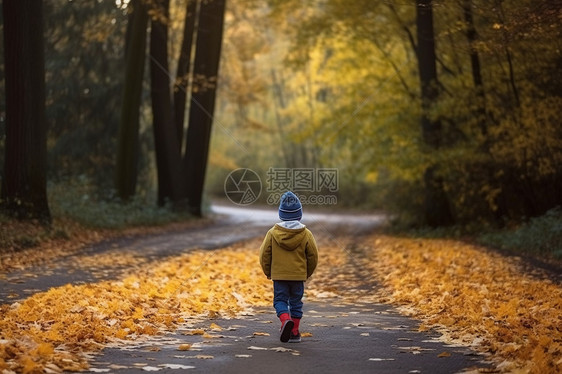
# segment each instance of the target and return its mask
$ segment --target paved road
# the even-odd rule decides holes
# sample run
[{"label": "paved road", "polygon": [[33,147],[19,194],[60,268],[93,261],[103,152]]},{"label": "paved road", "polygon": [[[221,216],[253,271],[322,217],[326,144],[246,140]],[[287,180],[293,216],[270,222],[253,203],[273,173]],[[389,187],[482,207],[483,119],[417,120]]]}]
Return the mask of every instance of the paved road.
[{"label": "paved road", "polygon": [[[80,264],[80,257],[102,255],[129,256],[142,258],[147,261],[153,261],[187,252],[194,249],[217,249],[247,239],[263,236],[267,229],[278,221],[276,209],[255,209],[224,205],[214,205],[213,210],[214,224],[207,227],[199,227],[188,230],[149,235],[139,235],[108,240],[90,246],[80,253],[79,257],[74,255],[63,258],[55,263],[50,263],[23,271],[15,271],[0,279],[0,303],[9,303],[31,295],[36,292],[70,283],[79,284],[101,280],[114,279],[127,269],[116,265],[109,268],[98,266],[94,263]],[[357,234],[370,230],[383,222],[384,217],[377,215],[345,215],[307,212],[303,222],[309,226],[316,234],[329,237],[336,232]]]},{"label": "paved road", "polygon": [[[389,305],[368,303],[344,304],[337,300],[326,299],[326,302],[306,303],[302,331],[312,333],[299,344],[280,343],[277,335],[278,324],[272,308],[257,309],[253,314],[231,319],[189,321],[187,325],[166,336],[155,337],[126,346],[109,347],[95,357],[91,367],[94,372],[130,373],[150,371],[177,373],[181,371],[213,373],[356,373],[457,373],[468,368],[489,367],[479,356],[465,347],[448,346],[439,342],[435,333],[416,333],[417,321],[400,315]],[[195,248],[214,249],[242,240],[261,236],[277,219],[275,210],[246,209],[224,206],[215,207],[216,219],[214,225],[185,231],[117,239],[96,244],[87,249],[86,255],[116,254],[131,253],[144,261],[152,261],[186,252]],[[127,269],[79,266],[76,256],[70,256],[56,263],[10,274],[0,282],[0,302],[5,303],[53,287],[69,283],[79,284],[117,277]],[[304,221],[317,235],[360,234],[372,229],[382,222],[381,216],[331,215],[307,214]],[[206,329],[214,337],[185,334],[194,328]],[[209,331],[211,322],[222,327],[222,331]],[[192,344],[190,351],[177,350],[181,344]]]},{"label": "paved road", "polygon": [[[437,334],[416,332],[417,321],[400,316],[392,307],[380,304],[362,304],[344,305],[328,303],[305,303],[305,316],[302,321],[302,331],[313,335],[303,338],[301,343],[281,343],[278,338],[278,324],[275,314],[269,309],[260,309],[253,315],[236,319],[204,321],[190,325],[191,329],[198,328],[208,329],[213,322],[224,330],[209,333],[212,337],[189,335],[189,328],[181,328],[174,334],[131,346],[105,349],[92,365],[95,370],[109,370],[120,373],[131,373],[151,370],[174,374],[181,368],[200,373],[269,373],[273,374],[304,373],[456,373],[469,369],[488,367],[479,356],[465,347],[449,346],[439,343]],[[181,344],[191,344],[191,349],[187,351],[178,350]]]}]

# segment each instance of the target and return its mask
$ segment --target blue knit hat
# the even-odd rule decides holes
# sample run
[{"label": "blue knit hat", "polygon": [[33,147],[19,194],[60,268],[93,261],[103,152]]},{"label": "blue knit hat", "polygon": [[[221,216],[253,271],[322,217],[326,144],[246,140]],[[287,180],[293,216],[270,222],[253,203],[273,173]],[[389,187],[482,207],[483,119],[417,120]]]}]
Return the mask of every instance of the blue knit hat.
[{"label": "blue knit hat", "polygon": [[286,221],[299,220],[302,218],[302,206],[300,201],[298,197],[291,191],[286,191],[282,196],[280,200],[279,212],[279,216],[282,221]]}]

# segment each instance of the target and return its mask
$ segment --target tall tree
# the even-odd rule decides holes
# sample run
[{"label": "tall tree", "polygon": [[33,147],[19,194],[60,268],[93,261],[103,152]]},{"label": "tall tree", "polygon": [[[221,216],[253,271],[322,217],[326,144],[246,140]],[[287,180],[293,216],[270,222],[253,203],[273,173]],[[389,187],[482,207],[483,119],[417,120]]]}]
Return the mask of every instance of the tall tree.
[{"label": "tall tree", "polygon": [[158,0],[154,3],[150,41],[150,57],[151,95],[153,118],[153,124],[156,158],[158,178],[158,204],[162,205],[169,201],[176,202],[181,200],[180,195],[182,191],[182,177],[180,173],[181,153],[180,144],[174,124],[173,115],[170,77],[168,63],[168,50],[169,0]]},{"label": "tall tree", "polygon": [[51,219],[46,190],[46,135],[45,98],[45,77],[42,2],[33,0],[4,0],[3,5],[5,66],[6,118],[6,139],[4,176],[2,180],[2,206],[11,214],[22,219],[36,218],[48,223]]},{"label": "tall tree", "polygon": [[[432,0],[418,0],[416,6],[417,46],[417,58],[421,92],[421,101],[422,111],[420,120],[424,142],[432,149],[438,149],[442,144],[442,126],[440,120],[432,118],[430,114],[431,109],[439,97],[439,89],[437,75],[435,44],[433,21]],[[453,223],[453,218],[444,188],[442,179],[438,175],[437,165],[430,165],[424,173],[425,193],[425,214],[428,225],[435,226],[445,225]]]},{"label": "tall tree", "polygon": [[174,106],[174,120],[178,138],[181,146],[184,130],[185,115],[187,94],[192,56],[193,39],[194,35],[197,7],[197,0],[187,0],[184,22],[183,38],[177,68],[176,81],[174,87],[174,94],[173,98]]},{"label": "tall tree", "polygon": [[189,209],[195,216],[202,216],[202,197],[214,111],[218,73],[221,51],[225,6],[226,0],[211,0],[202,2],[200,7],[193,75],[194,81],[193,83],[189,115],[189,124],[186,141],[186,153],[184,159],[184,172],[187,177],[187,198]]},{"label": "tall tree", "polygon": [[476,47],[478,36],[474,23],[472,7],[473,7],[472,0],[463,0],[462,6],[466,30],[465,31],[467,40],[469,44],[469,52],[473,82],[476,92],[477,108],[476,113],[478,124],[483,135],[487,133],[485,96],[481,68],[479,53]]},{"label": "tall tree", "polygon": [[119,197],[124,200],[134,196],[137,182],[139,153],[139,113],[141,101],[146,49],[146,33],[148,21],[148,14],[142,0],[133,0],[131,4],[133,9],[129,19],[130,23],[127,30],[127,43],[125,69],[125,79],[123,87],[117,156],[116,173],[116,189]]}]

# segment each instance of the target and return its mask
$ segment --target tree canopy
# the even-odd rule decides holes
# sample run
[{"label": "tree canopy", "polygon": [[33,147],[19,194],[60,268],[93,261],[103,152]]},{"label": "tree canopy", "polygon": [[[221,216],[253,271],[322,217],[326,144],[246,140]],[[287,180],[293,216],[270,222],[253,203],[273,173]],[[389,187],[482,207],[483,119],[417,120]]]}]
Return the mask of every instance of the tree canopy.
[{"label": "tree canopy", "polygon": [[[424,222],[425,179],[428,169],[439,186],[454,222],[501,222],[540,214],[562,203],[562,172],[562,131],[558,117],[562,109],[560,1],[530,0],[491,1],[471,0],[405,2],[389,0],[384,2],[331,0],[312,2],[265,0],[244,0],[227,3],[208,169],[204,151],[198,175],[206,176],[205,193],[224,196],[225,175],[237,167],[249,167],[265,177],[268,168],[336,168],[339,172],[338,205],[383,209],[394,212],[407,221]],[[83,2],[56,0],[44,4],[45,76],[48,178],[53,182],[82,178],[101,199],[112,199],[126,63],[125,54],[132,2]],[[208,135],[196,135],[187,147],[182,139],[196,126],[178,124],[189,117],[190,108],[172,102],[189,100],[199,83],[192,75],[196,54],[182,55],[182,41],[195,46],[194,31],[199,4],[186,0],[170,0],[166,25],[167,75],[162,87],[168,87],[172,103],[166,111],[183,153],[193,151]],[[137,194],[154,197],[158,186],[151,100],[149,70],[144,68],[138,113],[138,175]],[[420,82],[420,51],[426,41],[421,30],[419,10],[431,5],[432,15],[435,73],[425,85]],[[423,119],[439,127],[439,146],[428,141],[420,124]],[[0,122],[0,152],[4,155],[6,122],[4,113]],[[150,9],[147,38],[158,13]],[[422,86],[435,94],[424,104]],[[5,77],[5,66],[0,65],[0,77]],[[0,112],[7,112],[4,100]]]},{"label": "tree canopy", "polygon": [[[255,6],[251,11],[244,7],[229,29],[233,36],[227,53],[240,55],[237,71],[226,69],[225,101],[224,122],[232,123],[237,139],[260,139],[246,143],[266,148],[265,165],[305,166],[308,159],[316,166],[327,165],[339,168],[342,176],[340,186],[341,202],[383,206],[419,217],[423,203],[422,189],[424,171],[430,165],[436,165],[456,222],[486,221],[499,222],[506,218],[537,215],[561,203],[561,131],[557,115],[562,107],[560,93],[560,2],[532,1],[491,2],[471,1],[433,2],[433,13],[438,97],[433,99],[428,118],[441,123],[441,145],[437,148],[427,146],[419,125],[421,113],[417,60],[420,42],[416,30],[416,3],[327,0],[314,6],[295,1],[248,2]],[[249,71],[252,83],[259,82],[260,96],[246,94],[247,85],[237,90],[236,79],[243,80]],[[284,157],[288,148],[305,148],[305,158],[292,163]],[[243,153],[235,159],[239,165],[251,165]],[[250,39],[238,40],[235,36],[243,32]],[[232,144],[232,154],[240,154],[237,144]],[[243,60],[244,53],[254,58]],[[262,146],[268,140],[272,147]]]}]

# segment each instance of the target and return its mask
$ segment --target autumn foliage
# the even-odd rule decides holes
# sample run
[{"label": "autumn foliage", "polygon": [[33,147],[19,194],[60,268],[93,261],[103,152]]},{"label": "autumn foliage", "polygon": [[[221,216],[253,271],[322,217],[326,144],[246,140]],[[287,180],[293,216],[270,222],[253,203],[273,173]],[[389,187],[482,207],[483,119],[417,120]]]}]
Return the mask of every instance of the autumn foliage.
[{"label": "autumn foliage", "polygon": [[419,330],[436,329],[442,333],[444,341],[461,343],[490,354],[502,371],[541,373],[556,373],[562,371],[562,287],[545,278],[544,274],[525,274],[520,259],[504,257],[481,248],[455,241],[437,240],[401,239],[386,237],[372,237],[368,242],[372,247],[374,258],[370,266],[382,283],[387,301],[401,305],[402,312],[423,320]]},{"label": "autumn foliage", "polygon": [[[526,274],[517,258],[507,258],[484,249],[455,241],[399,238],[374,235],[360,240],[342,237],[318,240],[321,250],[318,271],[307,284],[306,300],[322,302],[336,299],[340,302],[380,302],[397,304],[402,312],[421,320],[420,331],[432,329],[442,333],[442,341],[468,346],[487,355],[501,372],[556,373],[562,369],[562,287],[537,274]],[[87,369],[89,356],[110,344],[124,344],[177,330],[182,324],[194,319],[236,316],[249,311],[255,306],[271,306],[271,284],[261,272],[257,255],[258,239],[214,251],[197,250],[153,264],[124,254],[119,266],[128,263],[130,271],[118,280],[54,288],[9,305],[2,305],[0,311],[0,370],[29,373],[40,372],[82,371]],[[92,266],[94,260],[101,266],[115,266],[115,255],[81,257],[76,266]],[[205,334],[206,330],[194,330],[193,334]]]},{"label": "autumn foliage", "polygon": [[0,370],[11,370],[27,373],[47,371],[59,373],[63,370],[78,371],[87,369],[87,353],[99,351],[107,343],[120,340],[134,340],[172,330],[189,318],[200,317],[230,316],[256,305],[270,304],[265,296],[269,290],[269,282],[261,275],[256,256],[248,256],[249,249],[230,248],[222,251],[212,252],[197,251],[159,264],[138,267],[134,273],[118,281],[108,281],[77,286],[69,285],[52,289],[11,305],[3,305],[0,314]]}]

